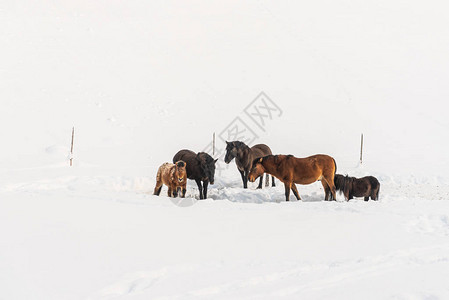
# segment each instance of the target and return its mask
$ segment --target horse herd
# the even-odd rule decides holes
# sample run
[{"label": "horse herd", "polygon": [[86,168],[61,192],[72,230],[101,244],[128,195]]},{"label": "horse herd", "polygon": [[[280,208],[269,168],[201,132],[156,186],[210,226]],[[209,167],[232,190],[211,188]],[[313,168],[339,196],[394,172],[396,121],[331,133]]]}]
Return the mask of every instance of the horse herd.
[{"label": "horse herd", "polygon": [[[258,189],[262,188],[263,182],[263,175],[266,174],[265,186],[269,186],[269,175],[271,175],[272,186],[275,186],[275,177],[284,183],[286,200],[288,202],[291,190],[297,199],[301,201],[296,184],[306,185],[320,180],[325,192],[325,201],[336,200],[336,191],[343,193],[346,201],[358,197],[364,197],[364,201],[373,200],[378,200],[380,185],[379,181],[373,176],[358,178],[336,174],[337,164],[331,156],[319,154],[303,158],[297,158],[291,155],[273,155],[271,150],[266,144],[260,144],[250,147],[240,141],[226,142],[226,154],[224,160],[228,165],[234,158],[243,182],[243,188],[247,188],[248,181],[253,182],[259,179]],[[159,195],[164,184],[168,187],[168,197],[185,197],[187,179],[195,180],[198,186],[200,199],[207,199],[208,184],[214,184],[215,164],[218,159],[214,159],[208,154],[204,152],[196,153],[190,150],[181,150],[173,156],[173,163],[165,163],[159,167],[156,178],[156,184],[153,195]]]}]

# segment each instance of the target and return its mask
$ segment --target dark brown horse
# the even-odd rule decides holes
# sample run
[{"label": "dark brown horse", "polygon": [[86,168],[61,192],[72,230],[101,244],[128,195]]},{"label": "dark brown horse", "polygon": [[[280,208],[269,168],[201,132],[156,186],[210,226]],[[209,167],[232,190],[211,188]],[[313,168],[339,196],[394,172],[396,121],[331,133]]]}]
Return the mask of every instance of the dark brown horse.
[{"label": "dark brown horse", "polygon": [[196,153],[190,150],[185,149],[179,151],[175,154],[173,158],[173,162],[180,160],[185,161],[187,165],[186,169],[187,173],[187,178],[194,180],[197,184],[199,191],[200,199],[207,199],[208,184],[214,184],[215,164],[217,161],[217,159],[214,160],[210,155],[204,152]]},{"label": "dark brown horse", "polygon": [[297,158],[291,155],[269,155],[254,161],[253,166],[249,175],[249,179],[252,183],[260,176],[266,173],[273,175],[283,182],[285,186],[285,191],[286,201],[289,201],[290,189],[292,189],[294,194],[298,200],[301,200],[296,187],[295,183],[306,185],[320,180],[325,191],[325,200],[336,200],[336,192],[334,184],[334,177],[336,170],[336,164],[334,159],[327,155],[323,155],[319,154],[304,158]]},{"label": "dark brown horse", "polygon": [[[235,158],[235,161],[242,178],[244,188],[247,188],[248,175],[252,167],[253,161],[258,158],[273,154],[272,153],[271,150],[267,145],[263,144],[257,144],[250,148],[244,143],[240,141],[226,142],[227,146],[226,148],[225,163],[228,164]],[[258,189],[262,188],[263,176],[262,176],[258,185]],[[266,178],[266,186],[270,185],[269,184],[269,178],[267,173]],[[272,185],[274,188],[275,184],[274,177],[272,175]]]},{"label": "dark brown horse", "polygon": [[371,196],[371,200],[378,200],[379,197],[380,185],[379,181],[373,176],[368,176],[360,178],[350,177],[348,175],[344,176],[339,174],[335,174],[334,181],[336,190],[342,192],[344,196],[347,201],[356,197],[364,197],[364,201],[368,201]]}]

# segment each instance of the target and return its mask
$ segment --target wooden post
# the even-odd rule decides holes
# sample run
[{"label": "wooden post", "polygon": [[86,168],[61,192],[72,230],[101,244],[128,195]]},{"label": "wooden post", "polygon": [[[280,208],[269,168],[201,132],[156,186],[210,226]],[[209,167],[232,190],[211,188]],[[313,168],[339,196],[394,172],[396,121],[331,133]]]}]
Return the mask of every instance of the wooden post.
[{"label": "wooden post", "polygon": [[213,134],[213,158],[215,155],[215,131]]},{"label": "wooden post", "polygon": [[363,160],[362,161],[363,153],[363,132],[361,135],[361,142],[360,157],[360,164],[362,164]]},{"label": "wooden post", "polygon": [[73,156],[74,139],[74,127],[72,127],[72,134],[71,145],[70,160],[70,166],[72,166]]}]

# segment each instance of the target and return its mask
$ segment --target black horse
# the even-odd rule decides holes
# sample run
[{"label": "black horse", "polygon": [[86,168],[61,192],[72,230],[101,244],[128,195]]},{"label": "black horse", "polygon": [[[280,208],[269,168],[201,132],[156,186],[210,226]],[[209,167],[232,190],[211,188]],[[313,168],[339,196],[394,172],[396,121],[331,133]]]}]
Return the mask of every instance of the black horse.
[{"label": "black horse", "polygon": [[200,195],[200,199],[207,199],[207,189],[209,183],[214,184],[215,164],[218,159],[214,159],[208,154],[204,152],[195,153],[194,151],[184,149],[177,152],[173,158],[173,162],[181,160],[185,161],[186,163],[187,178],[194,180],[197,184],[199,189]]},{"label": "black horse", "polygon": [[[258,144],[250,148],[244,143],[240,141],[227,142],[225,159],[225,163],[229,164],[234,158],[238,169],[241,175],[243,183],[243,187],[247,189],[248,175],[252,167],[253,161],[258,158],[273,154],[272,153],[271,150],[267,145],[263,144]],[[262,188],[263,176],[261,176],[259,182],[258,189]],[[270,185],[269,184],[269,174],[266,174],[266,186]],[[274,176],[272,176],[272,185],[274,188],[275,184]]]},{"label": "black horse", "polygon": [[372,176],[368,176],[360,178],[350,177],[348,175],[344,176],[337,173],[334,178],[334,183],[337,191],[343,192],[344,196],[347,201],[356,197],[364,197],[364,201],[368,201],[370,197],[373,200],[379,200],[380,183],[376,178]]}]

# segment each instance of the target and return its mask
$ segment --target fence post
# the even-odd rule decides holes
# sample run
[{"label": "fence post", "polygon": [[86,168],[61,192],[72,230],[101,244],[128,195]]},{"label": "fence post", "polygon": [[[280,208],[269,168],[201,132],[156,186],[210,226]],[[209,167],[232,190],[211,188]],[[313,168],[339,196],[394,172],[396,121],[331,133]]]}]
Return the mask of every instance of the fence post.
[{"label": "fence post", "polygon": [[72,135],[71,144],[70,159],[70,166],[72,166],[73,156],[74,139],[74,127],[72,127]]},{"label": "fence post", "polygon": [[362,157],[363,159],[363,137],[364,139],[363,134],[362,132],[361,137],[361,142],[360,157],[360,163],[361,165],[363,161]]},{"label": "fence post", "polygon": [[215,131],[213,134],[213,158],[215,155]]}]

